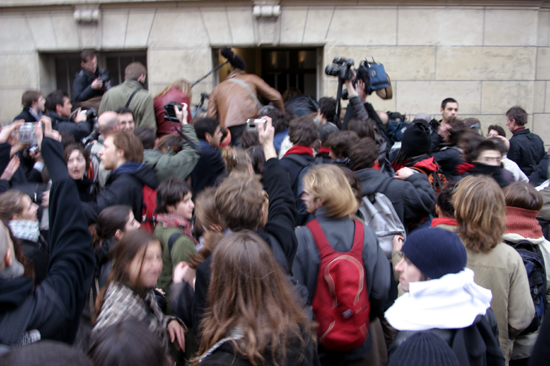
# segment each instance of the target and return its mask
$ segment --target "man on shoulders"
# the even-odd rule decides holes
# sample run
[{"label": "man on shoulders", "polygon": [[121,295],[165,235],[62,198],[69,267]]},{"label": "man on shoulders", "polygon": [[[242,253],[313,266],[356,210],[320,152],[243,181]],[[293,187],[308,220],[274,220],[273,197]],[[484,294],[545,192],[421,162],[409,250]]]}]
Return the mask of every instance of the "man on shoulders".
[{"label": "man on shoulders", "polygon": [[95,97],[101,96],[110,88],[112,81],[108,79],[108,73],[97,65],[97,55],[96,51],[88,49],[81,52],[81,71],[77,74],[73,83],[73,89],[74,101],[77,102],[85,101]]},{"label": "man on shoulders", "polygon": [[43,114],[45,107],[45,99],[40,91],[32,90],[28,90],[23,93],[22,99],[23,111],[13,120],[23,120],[26,122],[38,122]]},{"label": "man on shoulders", "polygon": [[507,158],[517,163],[521,170],[528,176],[532,174],[537,166],[545,155],[544,143],[538,135],[531,133],[529,129],[524,126],[527,124],[527,113],[521,106],[515,106],[506,111],[506,125],[513,135],[509,141],[510,147]]},{"label": "man on shoulders", "polygon": [[152,128],[156,133],[156,122],[155,118],[153,97],[144,89],[144,84],[146,77],[146,69],[144,65],[138,62],[133,62],[126,67],[125,72],[125,82],[118,86],[112,88],[103,96],[99,110],[99,115],[106,111],[115,111],[123,107],[129,108],[133,111],[134,117],[135,127],[146,126]]}]

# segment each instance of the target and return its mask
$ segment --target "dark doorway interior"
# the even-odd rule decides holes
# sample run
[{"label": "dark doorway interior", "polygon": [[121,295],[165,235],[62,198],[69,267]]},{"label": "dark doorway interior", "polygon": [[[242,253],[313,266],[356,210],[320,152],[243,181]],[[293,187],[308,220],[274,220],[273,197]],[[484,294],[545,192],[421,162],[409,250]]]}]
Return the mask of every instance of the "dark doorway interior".
[{"label": "dark doorway interior", "polygon": [[[317,98],[317,60],[318,48],[232,48],[233,52],[243,58],[247,65],[246,71],[262,77],[268,84],[276,89],[282,94],[289,88],[297,88],[307,95]],[[219,54],[219,49],[213,49],[215,62],[213,63],[219,65],[227,60]],[[224,81],[230,71],[229,66],[224,66],[219,71],[219,81]]]}]

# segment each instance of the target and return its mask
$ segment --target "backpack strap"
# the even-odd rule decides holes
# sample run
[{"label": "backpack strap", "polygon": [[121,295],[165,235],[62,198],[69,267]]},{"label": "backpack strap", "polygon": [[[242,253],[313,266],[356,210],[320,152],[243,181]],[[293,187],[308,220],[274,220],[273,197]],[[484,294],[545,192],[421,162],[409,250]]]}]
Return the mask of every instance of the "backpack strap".
[{"label": "backpack strap", "polygon": [[125,105],[125,108],[128,108],[133,98],[137,92],[141,90],[141,89],[137,88],[139,89],[134,90],[132,94],[130,96],[128,100]]},{"label": "backpack strap", "polygon": [[183,234],[179,232],[175,232],[169,237],[168,244],[169,253],[171,256],[172,249],[175,242],[179,237],[183,235]]},{"label": "backpack strap", "polygon": [[[317,219],[314,219],[306,224],[313,236],[316,245],[319,251],[321,258],[332,253],[336,252],[333,248],[329,243],[327,238]],[[348,253],[351,256],[359,260],[362,257],[364,237],[364,228],[363,224],[356,220],[354,220],[355,225],[355,229],[353,245],[351,249]]]},{"label": "backpack strap", "polygon": [[246,90],[257,105],[258,111],[260,111],[263,106],[263,104],[261,103],[256,95],[251,89],[247,82],[243,80],[235,78],[232,78],[228,80],[228,81],[236,84],[241,86],[242,87]]}]

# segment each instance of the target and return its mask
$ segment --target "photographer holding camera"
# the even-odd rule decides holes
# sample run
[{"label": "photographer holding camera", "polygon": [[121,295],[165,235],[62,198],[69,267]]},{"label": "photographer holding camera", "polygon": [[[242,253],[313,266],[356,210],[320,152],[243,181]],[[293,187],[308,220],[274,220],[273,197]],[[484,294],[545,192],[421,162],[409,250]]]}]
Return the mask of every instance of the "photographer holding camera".
[{"label": "photographer holding camera", "polygon": [[97,66],[97,55],[96,51],[88,49],[81,52],[81,71],[77,74],[73,83],[73,101],[78,102],[85,101],[98,96],[102,96],[114,84],[113,80],[109,78],[109,72]]},{"label": "photographer holding camera", "polygon": [[71,111],[72,105],[67,94],[61,90],[56,90],[48,95],[46,99],[46,107],[47,111],[46,115],[51,118],[53,130],[62,131],[66,131],[72,134],[77,142],[89,135],[92,130],[93,124],[88,119],[86,111],[78,109],[73,115]]}]

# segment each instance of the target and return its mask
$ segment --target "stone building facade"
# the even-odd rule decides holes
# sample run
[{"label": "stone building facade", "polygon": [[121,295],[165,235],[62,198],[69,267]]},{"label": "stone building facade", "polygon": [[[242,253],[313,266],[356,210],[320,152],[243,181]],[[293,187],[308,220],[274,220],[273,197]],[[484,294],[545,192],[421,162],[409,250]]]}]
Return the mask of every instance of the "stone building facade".
[{"label": "stone building facade", "polygon": [[[459,101],[459,116],[480,118],[484,127],[494,123],[505,125],[504,114],[509,107],[519,104],[530,113],[529,127],[550,145],[550,1],[446,0],[348,0],[334,1],[286,0],[164,1],[142,0],[0,0],[0,122],[14,118],[21,108],[20,99],[24,90],[37,87],[47,94],[56,88],[56,70],[51,64],[51,54],[74,53],[84,48],[95,48],[101,51],[139,51],[146,54],[149,88],[154,94],[179,76],[193,81],[208,73],[217,61],[212,50],[224,46],[247,48],[277,47],[312,48],[317,50],[316,97],[335,96],[337,80],[324,74],[323,69],[335,57],[343,56],[359,60],[373,57],[384,64],[394,87],[394,99],[384,102],[375,95],[371,99],[377,110],[396,110],[411,115],[422,112],[438,115],[440,100],[451,96]],[[193,88],[193,100],[197,103],[200,92],[210,92],[220,76],[213,74]]]}]

